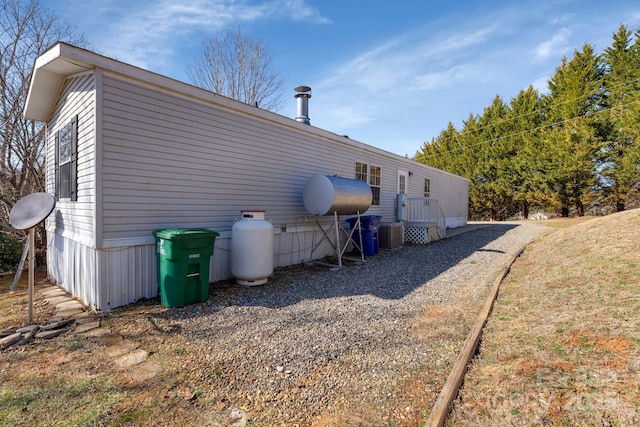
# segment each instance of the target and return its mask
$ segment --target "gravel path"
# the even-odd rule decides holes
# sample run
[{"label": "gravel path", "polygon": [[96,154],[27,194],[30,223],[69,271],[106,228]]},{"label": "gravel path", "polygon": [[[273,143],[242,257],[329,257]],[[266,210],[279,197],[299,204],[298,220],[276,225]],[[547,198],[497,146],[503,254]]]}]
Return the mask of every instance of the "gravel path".
[{"label": "gravel path", "polygon": [[[532,223],[482,224],[476,229],[424,246],[408,246],[367,258],[364,264],[348,266],[336,271],[318,264],[277,269],[266,286],[247,288],[229,282],[212,285],[208,302],[177,309],[163,309],[119,327],[127,334],[139,333],[151,324],[155,330],[176,332],[184,338],[184,381],[198,385],[208,403],[202,407],[222,412],[239,407],[253,425],[404,425],[411,425],[411,420],[422,419],[428,414],[495,277],[518,249],[536,238],[548,228]],[[419,383],[410,388],[412,379]]]}]

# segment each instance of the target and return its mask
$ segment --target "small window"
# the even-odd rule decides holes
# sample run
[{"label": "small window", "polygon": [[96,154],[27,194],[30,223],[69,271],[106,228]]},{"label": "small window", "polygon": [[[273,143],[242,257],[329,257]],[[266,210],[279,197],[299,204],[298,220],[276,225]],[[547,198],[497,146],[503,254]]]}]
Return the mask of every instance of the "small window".
[{"label": "small window", "polygon": [[356,162],[355,169],[355,178],[362,181],[368,183],[371,189],[372,193],[372,205],[380,205],[381,170],[381,167],[365,164],[367,163]]},{"label": "small window", "polygon": [[402,194],[408,194],[408,182],[409,172],[404,170],[398,170],[398,180],[397,193]]},{"label": "small window", "polygon": [[381,175],[381,168],[377,166],[370,166],[369,184],[371,188],[372,192],[372,205],[380,205],[380,197]]},{"label": "small window", "polygon": [[364,163],[356,162],[355,178],[362,181],[367,182],[368,182],[368,165]]},{"label": "small window", "polygon": [[56,134],[55,161],[55,189],[56,199],[69,199],[73,201],[77,201],[77,117],[74,117],[71,121],[60,129]]},{"label": "small window", "polygon": [[428,198],[430,193],[430,180],[429,178],[425,178],[424,183],[424,197]]},{"label": "small window", "polygon": [[406,193],[406,176],[401,174],[400,176],[399,174],[399,185],[398,183],[399,190],[398,192],[403,194]]}]

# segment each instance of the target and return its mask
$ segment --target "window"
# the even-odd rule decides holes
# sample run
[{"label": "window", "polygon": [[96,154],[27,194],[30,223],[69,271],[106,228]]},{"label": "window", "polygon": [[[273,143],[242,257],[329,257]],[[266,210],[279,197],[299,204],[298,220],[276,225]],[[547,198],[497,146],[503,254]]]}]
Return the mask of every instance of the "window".
[{"label": "window", "polygon": [[425,178],[424,183],[424,197],[428,198],[430,193],[430,180],[429,178]]},{"label": "window", "polygon": [[408,194],[408,189],[407,187],[409,172],[404,170],[398,170],[398,184],[397,193],[402,194]]},{"label": "window", "polygon": [[355,178],[362,181],[367,182],[368,180],[368,165],[364,163],[356,162],[356,165]]},{"label": "window", "polygon": [[381,167],[365,164],[367,163],[356,162],[355,173],[355,178],[368,183],[371,189],[372,193],[372,205],[380,205],[381,170]]},{"label": "window", "polygon": [[372,205],[380,205],[380,197],[381,175],[381,168],[377,166],[370,166],[369,184],[371,188],[372,192]]},{"label": "window", "polygon": [[56,134],[55,161],[55,194],[57,200],[64,199],[77,200],[77,117],[74,117],[71,121],[59,130]]}]

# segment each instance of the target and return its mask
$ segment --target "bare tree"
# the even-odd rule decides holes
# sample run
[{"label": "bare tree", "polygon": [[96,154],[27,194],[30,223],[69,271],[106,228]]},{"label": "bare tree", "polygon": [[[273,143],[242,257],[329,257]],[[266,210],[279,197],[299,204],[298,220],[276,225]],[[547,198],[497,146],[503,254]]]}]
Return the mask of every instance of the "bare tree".
[{"label": "bare tree", "polygon": [[261,40],[255,41],[250,38],[239,30],[227,30],[223,37],[215,37],[205,40],[202,44],[202,54],[187,71],[189,78],[194,85],[237,100],[269,110],[276,111],[284,101],[282,91],[283,81],[273,67],[272,56]]},{"label": "bare tree", "polygon": [[33,192],[44,191],[44,128],[42,124],[25,119],[22,114],[29,87],[32,68],[36,57],[57,41],[66,39],[75,44],[84,45],[83,37],[73,37],[73,27],[60,22],[52,13],[34,0],[0,0],[0,178],[0,229],[7,230],[9,212],[17,200]]}]

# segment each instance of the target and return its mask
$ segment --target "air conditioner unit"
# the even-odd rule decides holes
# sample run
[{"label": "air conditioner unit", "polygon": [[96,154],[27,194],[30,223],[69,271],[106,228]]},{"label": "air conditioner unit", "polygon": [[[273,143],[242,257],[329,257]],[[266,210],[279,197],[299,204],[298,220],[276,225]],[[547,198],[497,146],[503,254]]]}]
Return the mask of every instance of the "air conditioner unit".
[{"label": "air conditioner unit", "polygon": [[389,249],[393,249],[398,248],[402,246],[402,223],[381,223],[378,230],[379,246],[380,248]]}]

